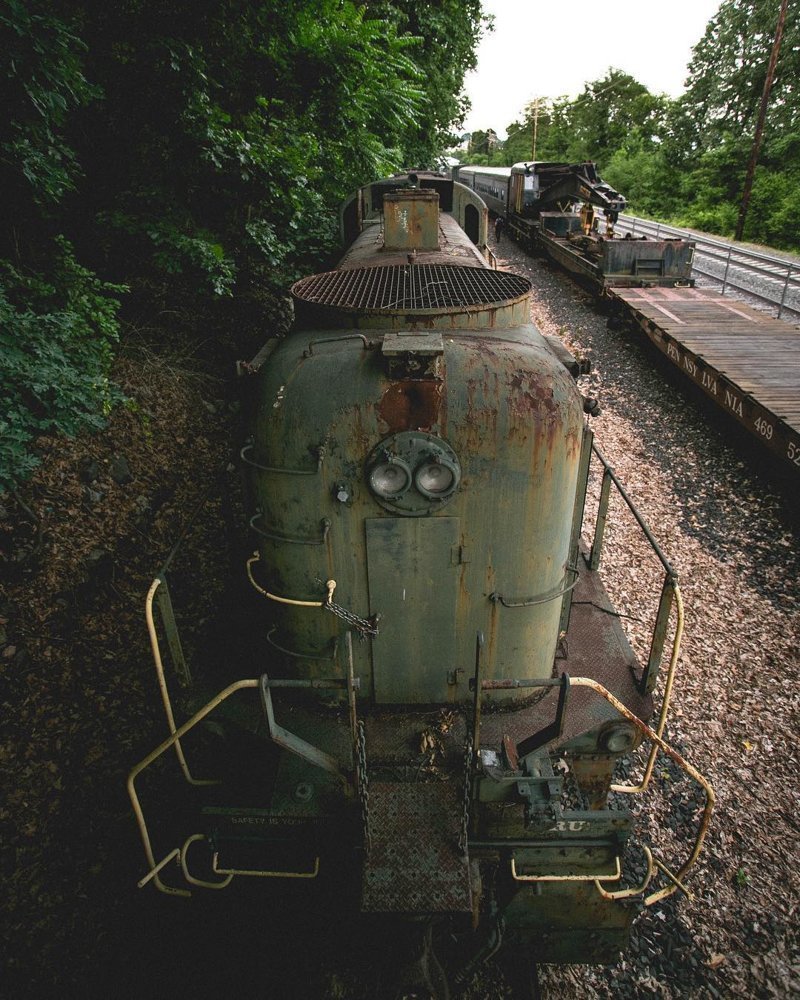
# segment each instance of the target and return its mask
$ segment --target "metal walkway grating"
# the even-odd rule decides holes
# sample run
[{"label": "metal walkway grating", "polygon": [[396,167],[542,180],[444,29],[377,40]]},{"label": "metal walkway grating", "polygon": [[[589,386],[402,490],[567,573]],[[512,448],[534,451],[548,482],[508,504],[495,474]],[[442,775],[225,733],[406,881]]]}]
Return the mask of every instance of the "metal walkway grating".
[{"label": "metal walkway grating", "polygon": [[458,849],[459,823],[463,798],[463,782],[370,782],[370,801],[372,848],[364,863],[361,907],[364,912],[383,912],[406,913],[469,912],[472,906],[468,860]]},{"label": "metal walkway grating", "polygon": [[423,311],[459,307],[499,305],[530,293],[531,284],[527,279],[513,274],[483,268],[448,265],[412,264],[407,265],[371,267],[328,272],[303,279],[293,286],[292,291],[296,298],[313,304],[365,311]]}]

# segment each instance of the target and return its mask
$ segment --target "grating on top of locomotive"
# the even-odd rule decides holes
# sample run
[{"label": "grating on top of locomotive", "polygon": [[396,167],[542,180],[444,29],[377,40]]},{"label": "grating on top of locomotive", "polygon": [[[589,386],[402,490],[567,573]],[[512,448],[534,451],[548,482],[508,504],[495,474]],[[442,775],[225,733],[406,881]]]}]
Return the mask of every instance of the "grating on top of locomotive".
[{"label": "grating on top of locomotive", "polygon": [[[594,409],[575,384],[582,365],[531,325],[528,279],[488,266],[486,206],[476,192],[446,177],[422,174],[387,179],[357,191],[341,210],[342,236],[349,246],[338,269],[294,284],[296,322],[290,335],[270,342],[246,373],[251,404],[250,435],[242,450],[253,551],[242,568],[253,586],[255,630],[265,636],[267,654],[256,663],[234,663],[218,691],[198,677],[190,690],[191,718],[177,724],[151,612],[167,574],[156,577],[147,610],[171,736],[132,772],[129,783],[152,881],[166,892],[186,892],[260,875],[264,890],[289,878],[322,881],[332,873],[346,881],[356,911],[419,923],[445,919],[460,942],[461,975],[505,940],[539,962],[609,962],[625,947],[635,914],[680,889],[700,850],[714,800],[709,784],[662,739],[682,625],[682,605],[676,574],[653,540],[665,577],[648,663],[637,662],[600,579],[599,564],[609,491],[620,487],[595,447],[587,413]],[[260,764],[235,768],[238,780],[209,792],[200,825],[173,844],[155,844],[141,807],[135,780],[159,755],[175,753],[189,778],[192,731],[209,716],[243,735]],[[639,842],[627,801],[639,789],[616,782],[615,767],[640,744],[650,748],[643,787],[659,750],[701,785],[706,796],[695,839],[679,857],[659,858],[642,844],[644,878],[633,885],[625,872],[626,847]],[[603,473],[597,525],[591,541],[582,530],[590,463]],[[171,635],[175,630],[167,600],[159,602]],[[665,695],[652,703],[660,671]]]}]

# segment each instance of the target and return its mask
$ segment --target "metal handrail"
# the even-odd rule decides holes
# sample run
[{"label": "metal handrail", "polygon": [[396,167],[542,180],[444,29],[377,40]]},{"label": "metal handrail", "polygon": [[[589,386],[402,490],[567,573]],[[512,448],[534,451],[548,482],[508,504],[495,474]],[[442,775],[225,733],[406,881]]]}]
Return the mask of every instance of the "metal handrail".
[{"label": "metal handrail", "polygon": [[701,817],[695,842],[689,857],[675,874],[660,863],[656,863],[656,867],[665,872],[672,884],[645,897],[642,904],[649,906],[671,895],[679,888],[683,888],[682,883],[686,875],[697,861],[707,832],[716,799],[713,788],[705,777],[691,765],[675,750],[604,687],[593,679],[583,677],[571,678],[571,685],[578,687],[588,687],[603,698],[641,732],[643,736],[649,740],[704,789],[706,796],[706,803]]},{"label": "metal handrail", "polygon": [[181,739],[219,705],[237,691],[248,688],[258,689],[259,678],[241,680],[229,685],[169,736],[131,770],[127,782],[127,789],[138,824],[146,856],[150,869],[147,875],[139,882],[140,887],[152,879],[160,891],[168,894],[190,896],[189,890],[177,889],[166,885],[160,880],[159,872],[170,860],[176,857],[180,860],[182,855],[180,850],[171,852],[168,856],[157,863],[154,856],[150,836],[142,807],[135,787],[136,777],[173,746],[178,746]]},{"label": "metal handrail", "polygon": [[[663,735],[669,710],[684,628],[684,609],[677,573],[660,548],[646,522],[616,476],[612,468],[597,446],[593,442],[592,449],[603,466],[603,476],[594,537],[589,560],[590,568],[597,569],[599,565],[612,483],[616,487],[644,534],[665,571],[661,594],[648,659],[638,686],[641,694],[651,694],[656,687],[673,604],[676,612],[676,621],[657,726],[655,731],[660,740]],[[612,791],[631,794],[644,791],[648,787],[654,768],[658,747],[652,744],[642,780],[638,785],[612,785]]]},{"label": "metal handrail", "polygon": [[[211,713],[235,693],[248,689],[256,689],[268,695],[272,687],[285,688],[326,689],[331,687],[352,689],[358,686],[358,679],[354,678],[350,666],[348,678],[322,679],[268,679],[265,674],[258,678],[241,679],[228,685],[165,739],[130,771],[127,782],[127,788],[139,829],[149,870],[137,884],[142,887],[151,881],[164,893],[185,896],[192,895],[188,890],[171,887],[162,882],[159,874],[171,861],[176,860],[191,884],[215,889],[227,887],[230,880],[217,884],[188,876],[187,853],[190,844],[204,838],[199,834],[193,834],[184,843],[183,847],[172,849],[161,861],[156,862],[148,827],[136,787],[136,779],[170,748],[179,746],[182,739]],[[270,719],[271,737],[293,751],[302,755],[306,750],[317,751],[313,747],[274,724],[274,719]],[[336,770],[344,783],[349,784],[350,778],[340,770],[333,759],[319,751],[314,754],[314,762],[328,770]],[[257,872],[238,874],[283,875],[287,873]],[[215,874],[232,875],[238,873],[217,870]]]},{"label": "metal handrail", "polygon": [[[641,693],[651,693],[655,687],[665,643],[669,617],[673,600],[680,601],[677,574],[660,547],[648,525],[617,477],[612,467],[594,442],[591,448],[603,467],[603,476],[596,518],[594,536],[589,557],[589,566],[593,571],[599,568],[604,538],[605,527],[611,495],[611,486],[614,485],[641,529],[652,550],[664,568],[664,581],[648,661],[640,682]],[[671,659],[673,665],[677,660],[682,630],[682,604],[679,604],[679,628],[676,632]]]},{"label": "metal handrail", "polygon": [[[730,287],[777,308],[777,318],[781,318],[785,309],[795,313],[800,312],[800,307],[787,303],[786,298],[790,287],[800,287],[800,262],[750,250],[728,242],[714,240],[677,227],[632,216],[620,216],[618,222],[635,236],[638,225],[642,235],[652,235],[656,239],[663,235],[692,240],[695,244],[695,258],[692,270],[721,284],[722,295]],[[780,283],[782,287],[779,296],[766,295],[746,285],[731,280],[730,275],[731,264]],[[723,276],[697,266],[697,255],[709,257],[724,264]],[[774,272],[777,267],[780,273]]]}]

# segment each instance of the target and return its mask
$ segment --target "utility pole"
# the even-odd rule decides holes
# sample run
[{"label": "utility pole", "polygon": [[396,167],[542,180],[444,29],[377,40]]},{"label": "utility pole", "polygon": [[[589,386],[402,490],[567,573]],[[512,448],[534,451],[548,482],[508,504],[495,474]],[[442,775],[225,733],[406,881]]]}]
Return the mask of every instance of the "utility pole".
[{"label": "utility pole", "polygon": [[761,146],[766,115],[785,23],[788,0],[782,0],[776,31],[763,90],[751,155],[748,166],[734,239],[738,241],[742,239],[745,221],[748,210],[755,170]]},{"label": "utility pole", "polygon": [[537,139],[538,123],[539,107],[540,97],[533,98],[533,116],[532,139],[532,149],[531,158],[535,163],[536,157],[536,149]]}]

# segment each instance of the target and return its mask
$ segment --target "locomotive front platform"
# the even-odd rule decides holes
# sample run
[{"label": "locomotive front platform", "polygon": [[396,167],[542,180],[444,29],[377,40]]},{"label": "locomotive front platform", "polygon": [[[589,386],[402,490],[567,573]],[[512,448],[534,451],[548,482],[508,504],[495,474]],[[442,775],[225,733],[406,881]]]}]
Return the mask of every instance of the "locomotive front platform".
[{"label": "locomotive front platform", "polygon": [[800,473],[800,327],[771,317],[742,303],[704,289],[681,287],[608,288],[606,292],[612,303],[612,314],[625,315],[639,327],[662,353],[727,414],[748,430],[776,458],[778,467]]}]

